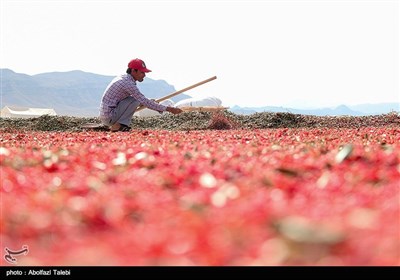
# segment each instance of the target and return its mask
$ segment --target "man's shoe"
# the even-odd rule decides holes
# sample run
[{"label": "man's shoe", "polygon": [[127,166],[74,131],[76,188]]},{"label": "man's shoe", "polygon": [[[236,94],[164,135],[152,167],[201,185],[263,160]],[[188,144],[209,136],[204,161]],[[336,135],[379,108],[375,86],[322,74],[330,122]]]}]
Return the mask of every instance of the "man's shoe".
[{"label": "man's shoe", "polygon": [[121,126],[118,131],[129,131],[132,129],[128,126],[123,124],[121,124]]},{"label": "man's shoe", "polygon": [[121,124],[117,123],[116,123],[111,126],[110,127],[110,131],[115,132],[119,131],[120,127],[121,129]]},{"label": "man's shoe", "polygon": [[123,124],[117,123],[113,124],[110,128],[110,129],[112,132],[123,131],[129,131],[132,129],[128,126]]}]

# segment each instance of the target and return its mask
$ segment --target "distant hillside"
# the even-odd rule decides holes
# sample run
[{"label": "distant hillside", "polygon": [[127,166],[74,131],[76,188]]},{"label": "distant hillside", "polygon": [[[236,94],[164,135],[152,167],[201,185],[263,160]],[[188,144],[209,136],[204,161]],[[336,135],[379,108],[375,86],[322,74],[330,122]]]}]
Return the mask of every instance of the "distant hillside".
[{"label": "distant hillside", "polygon": [[[114,76],[107,76],[84,72],[79,70],[66,72],[55,72],[39,74],[32,76],[15,72],[9,69],[1,69],[2,80],[1,83],[2,90],[1,103],[1,108],[7,105],[12,106],[49,108],[54,108],[58,115],[79,116],[91,117],[98,116],[98,109],[102,95],[105,89]],[[176,91],[174,87],[163,80],[154,80],[146,77],[143,83],[137,83],[143,94],[150,98],[158,98],[167,95]],[[181,94],[171,99],[176,102],[190,97],[184,94]]]},{"label": "distant hillside", "polygon": [[258,107],[246,107],[234,106],[229,110],[233,113],[247,115],[260,112],[285,112],[289,113],[306,115],[323,116],[361,116],[374,115],[385,114],[393,112],[400,112],[400,103],[380,103],[378,104],[363,104],[351,106],[341,105],[334,108],[303,109],[292,108],[272,106]]},{"label": "distant hillside", "polygon": [[385,113],[389,113],[393,111],[398,112],[400,112],[400,102],[396,103],[388,103],[368,104],[361,104],[352,106],[348,106],[353,110],[354,110],[362,112],[367,114],[374,115]]}]

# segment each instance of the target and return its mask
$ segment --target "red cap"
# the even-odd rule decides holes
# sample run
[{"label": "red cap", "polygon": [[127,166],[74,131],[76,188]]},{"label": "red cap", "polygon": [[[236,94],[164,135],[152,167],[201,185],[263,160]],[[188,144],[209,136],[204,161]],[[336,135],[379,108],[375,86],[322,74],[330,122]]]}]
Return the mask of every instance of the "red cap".
[{"label": "red cap", "polygon": [[132,60],[131,60],[128,65],[128,68],[134,69],[138,70],[142,72],[151,72],[151,70],[147,69],[145,64],[143,60],[137,58]]}]

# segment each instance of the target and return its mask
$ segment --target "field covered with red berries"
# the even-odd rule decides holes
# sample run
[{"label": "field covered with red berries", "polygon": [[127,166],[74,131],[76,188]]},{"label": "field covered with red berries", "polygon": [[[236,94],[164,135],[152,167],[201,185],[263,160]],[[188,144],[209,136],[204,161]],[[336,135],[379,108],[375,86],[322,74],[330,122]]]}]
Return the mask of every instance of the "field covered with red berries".
[{"label": "field covered with red berries", "polygon": [[[285,265],[400,265],[400,188],[400,127],[334,128],[291,128],[176,131],[166,130],[137,130],[114,133],[99,131],[62,132],[22,131],[1,133],[1,202],[0,231],[2,255],[6,248],[19,251],[25,244],[30,249],[27,254],[15,256],[19,265],[92,265],[96,266],[111,265],[188,265],[225,266],[248,265],[278,266]],[[9,265],[2,257],[2,265]]]}]

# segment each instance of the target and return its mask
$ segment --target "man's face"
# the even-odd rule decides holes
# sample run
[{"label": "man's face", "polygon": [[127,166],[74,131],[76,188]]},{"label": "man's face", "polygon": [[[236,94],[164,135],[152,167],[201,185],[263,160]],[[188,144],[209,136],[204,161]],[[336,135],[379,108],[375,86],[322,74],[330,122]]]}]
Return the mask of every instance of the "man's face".
[{"label": "man's face", "polygon": [[146,75],[146,73],[139,70],[133,70],[131,73],[131,74],[136,81],[141,82],[142,82],[144,78]]}]

